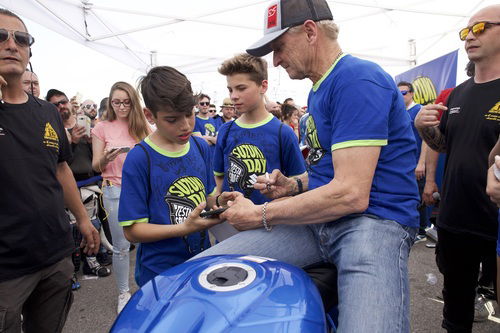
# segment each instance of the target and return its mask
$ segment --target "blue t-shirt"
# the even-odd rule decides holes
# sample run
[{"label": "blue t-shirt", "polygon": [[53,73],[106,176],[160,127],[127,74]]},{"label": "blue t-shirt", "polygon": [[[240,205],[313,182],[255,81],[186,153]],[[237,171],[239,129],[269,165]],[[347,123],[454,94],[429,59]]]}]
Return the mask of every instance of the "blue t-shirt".
[{"label": "blue t-shirt", "polygon": [[307,160],[309,176],[309,190],[328,184],[334,177],[332,158],[332,151],[337,149],[360,146],[381,146],[381,151],[373,178],[368,209],[363,213],[371,214],[383,219],[394,220],[401,224],[414,227],[419,226],[417,207],[419,199],[417,186],[414,174],[416,144],[411,129],[410,118],[406,111],[402,96],[391,77],[376,64],[344,54],[313,87],[309,95],[308,102],[307,136],[306,141],[310,149]]},{"label": "blue t-shirt", "polygon": [[216,124],[213,118],[204,118],[198,115],[195,118],[195,126],[193,132],[194,133],[199,133],[203,136],[210,136],[215,137],[217,133],[217,129]]},{"label": "blue t-shirt", "polygon": [[[151,163],[148,167],[148,158],[144,150],[140,147],[134,147],[128,154],[123,167],[122,178],[122,185],[119,208],[119,217],[120,225],[127,226],[137,223],[172,224],[178,224],[183,223],[193,209],[215,191],[215,181],[211,170],[209,148],[207,144],[202,138],[192,137],[181,152],[169,152],[160,148],[147,138],[140,143],[148,152]],[[184,237],[171,238],[153,242],[141,243],[137,253],[136,272],[137,281],[144,281],[140,276],[150,271],[158,274],[173,266],[181,263],[210,246],[207,232],[197,232]],[[197,139],[198,145],[193,141]]]},{"label": "blue t-shirt", "polygon": [[416,117],[422,106],[421,104],[416,104],[411,107],[411,108],[407,110],[409,117],[410,115],[412,129],[416,142],[417,147],[416,158],[417,164],[420,157],[422,144],[422,140],[419,133],[414,124],[414,121]]},{"label": "blue t-shirt", "polygon": [[[253,186],[257,177],[267,172],[271,173],[275,169],[280,169],[284,175],[289,176],[302,175],[305,171],[304,161],[299,149],[297,137],[289,126],[282,126],[282,123],[271,114],[265,120],[259,123],[250,125],[244,124],[237,120],[225,124],[220,128],[214,156],[214,173],[218,176],[224,176],[223,191],[239,191],[249,198],[256,204],[261,204],[270,200],[258,191],[254,191]],[[281,126],[281,150],[279,139]]]}]

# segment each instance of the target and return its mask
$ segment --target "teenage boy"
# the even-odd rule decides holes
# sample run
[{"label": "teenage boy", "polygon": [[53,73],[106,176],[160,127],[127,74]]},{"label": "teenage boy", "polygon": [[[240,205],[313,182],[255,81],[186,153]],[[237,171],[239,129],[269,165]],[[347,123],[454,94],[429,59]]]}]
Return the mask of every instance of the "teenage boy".
[{"label": "teenage boy", "polygon": [[211,157],[207,143],[200,138],[191,136],[195,123],[195,116],[193,110],[195,103],[190,83],[184,75],[172,67],[154,67],[141,81],[140,88],[146,107],[145,111],[149,119],[153,119],[157,130],[130,151],[124,164],[119,211],[119,220],[128,241],[141,243],[137,252],[136,273],[136,283],[141,286],[162,272],[171,267],[181,263],[210,246],[209,239],[205,229],[220,222],[217,218],[205,219],[198,217],[206,205],[211,208],[214,203],[215,184],[211,164]]},{"label": "teenage boy", "polygon": [[257,204],[261,204],[269,200],[258,191],[254,191],[253,186],[258,176],[270,173],[275,169],[279,169],[285,174],[291,177],[295,175],[298,183],[302,184],[302,178],[306,176],[304,161],[300,152],[295,134],[288,126],[282,126],[281,122],[266,110],[265,106],[264,95],[268,88],[267,73],[267,64],[265,60],[245,54],[241,54],[223,62],[218,72],[226,76],[228,89],[235,108],[242,115],[236,120],[225,124],[220,127],[214,158],[214,170],[218,191],[238,191]]}]

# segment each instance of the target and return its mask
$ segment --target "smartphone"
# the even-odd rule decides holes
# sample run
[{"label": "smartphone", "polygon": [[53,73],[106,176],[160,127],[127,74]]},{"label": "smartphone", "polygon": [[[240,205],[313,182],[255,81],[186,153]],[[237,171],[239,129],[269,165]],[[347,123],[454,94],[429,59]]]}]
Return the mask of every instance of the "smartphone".
[{"label": "smartphone", "polygon": [[229,208],[227,207],[222,207],[224,208],[220,208],[213,210],[207,211],[200,213],[200,217],[205,218],[216,217],[218,216],[226,210]]},{"label": "smartphone", "polygon": [[118,147],[117,149],[121,150],[120,151],[120,153],[125,153],[129,152],[131,148],[129,147]]},{"label": "smartphone", "polygon": [[86,134],[89,138],[90,136],[91,126],[91,122],[90,118],[85,115],[78,115],[77,118],[77,125],[80,127],[84,127],[85,129],[85,136]]}]

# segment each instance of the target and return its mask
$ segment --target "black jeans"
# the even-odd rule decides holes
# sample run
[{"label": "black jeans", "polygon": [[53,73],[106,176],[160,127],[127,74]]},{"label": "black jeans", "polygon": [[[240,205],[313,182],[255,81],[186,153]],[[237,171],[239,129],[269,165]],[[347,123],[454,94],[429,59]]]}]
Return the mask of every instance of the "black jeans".
[{"label": "black jeans", "polygon": [[466,233],[456,233],[438,227],[438,243],[436,249],[436,260],[439,270],[444,275],[443,296],[444,302],[442,327],[449,332],[471,332],[474,316],[474,304],[478,282],[479,268],[481,262],[485,262],[496,257],[496,241],[486,239],[482,237]]}]

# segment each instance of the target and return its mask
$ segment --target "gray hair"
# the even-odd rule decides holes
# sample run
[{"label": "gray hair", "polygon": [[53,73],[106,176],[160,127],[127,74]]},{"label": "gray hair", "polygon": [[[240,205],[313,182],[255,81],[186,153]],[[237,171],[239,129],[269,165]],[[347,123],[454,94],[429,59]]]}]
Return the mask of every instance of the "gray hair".
[{"label": "gray hair", "polygon": [[[335,22],[331,20],[323,20],[315,22],[318,26],[325,34],[329,39],[333,40],[337,40],[339,32],[339,28]],[[288,31],[288,32],[292,33],[296,33],[302,30],[302,25],[298,25],[300,26],[291,27]]]}]

